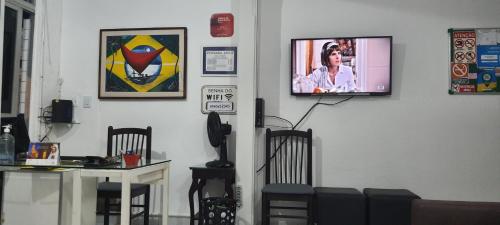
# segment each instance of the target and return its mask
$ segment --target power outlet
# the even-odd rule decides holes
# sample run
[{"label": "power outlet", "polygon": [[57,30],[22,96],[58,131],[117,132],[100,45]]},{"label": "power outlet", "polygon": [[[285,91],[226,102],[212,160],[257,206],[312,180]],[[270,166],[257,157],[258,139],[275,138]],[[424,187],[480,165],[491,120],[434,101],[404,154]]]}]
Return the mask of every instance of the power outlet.
[{"label": "power outlet", "polygon": [[83,96],[83,108],[91,108],[91,96]]},{"label": "power outlet", "polygon": [[239,208],[242,206],[241,199],[242,194],[242,190],[241,186],[237,185],[236,187],[235,185],[235,193],[236,207]]}]

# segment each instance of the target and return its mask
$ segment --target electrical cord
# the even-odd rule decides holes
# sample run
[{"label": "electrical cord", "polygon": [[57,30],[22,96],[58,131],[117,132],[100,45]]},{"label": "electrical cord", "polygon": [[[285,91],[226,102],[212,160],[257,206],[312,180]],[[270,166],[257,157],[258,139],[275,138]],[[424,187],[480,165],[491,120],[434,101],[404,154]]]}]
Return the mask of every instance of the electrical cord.
[{"label": "electrical cord", "polygon": [[281,126],[271,125],[267,125],[263,127],[268,128],[276,128],[289,129],[290,127]]},{"label": "electrical cord", "polygon": [[[48,136],[51,132],[53,127],[54,126],[50,126],[49,130],[48,130],[44,136],[40,141],[41,142],[43,142]],[[46,126],[47,128],[47,123]]]},{"label": "electrical cord", "polygon": [[[301,118],[292,128],[291,130],[295,130],[295,129],[306,117],[316,106],[320,105],[333,106],[349,100],[353,98],[355,96],[351,96],[347,98],[346,98],[334,103],[323,103],[321,102],[322,96],[320,96],[320,97],[316,103],[312,105],[309,109]],[[273,159],[278,151],[280,150],[282,145],[287,141],[288,137],[286,137],[279,145],[275,150],[269,160]],[[264,169],[268,163],[268,160],[266,160],[266,162],[255,172],[258,173]]]},{"label": "electrical cord", "polygon": [[[293,123],[286,119],[278,116],[266,115],[265,116],[265,117],[272,118],[280,119],[281,120],[286,122],[291,126],[289,127],[280,127],[283,128],[289,128],[293,127]],[[278,127],[280,126],[275,126]]]},{"label": "electrical cord", "polygon": [[[51,123],[51,116],[52,118],[51,112],[52,114],[51,110],[51,106],[47,106],[47,107],[40,109],[42,110],[41,114],[43,114],[38,118],[42,119],[45,124],[50,123]],[[51,113],[48,115],[46,114]]]},{"label": "electrical cord", "polygon": [[[45,126],[45,130],[48,130],[40,141],[41,142],[43,142],[48,136],[52,130],[53,126],[48,127],[48,124],[50,124],[52,115],[50,114],[52,113],[51,110],[52,106],[48,106],[44,108],[41,108],[41,116],[39,116],[39,119],[42,120]],[[50,115],[47,115],[48,114]]]},{"label": "electrical cord", "polygon": [[47,111],[45,111],[42,113],[42,117],[41,118],[44,122],[45,123],[49,123],[51,122],[50,117],[51,119],[51,116],[47,116],[46,113],[51,113]]}]

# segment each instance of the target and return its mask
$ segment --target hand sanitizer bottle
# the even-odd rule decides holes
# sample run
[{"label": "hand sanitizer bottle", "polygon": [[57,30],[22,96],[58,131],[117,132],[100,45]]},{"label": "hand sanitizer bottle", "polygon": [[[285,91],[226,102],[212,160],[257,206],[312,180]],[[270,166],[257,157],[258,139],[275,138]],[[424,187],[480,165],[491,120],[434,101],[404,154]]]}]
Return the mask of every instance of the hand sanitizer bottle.
[{"label": "hand sanitizer bottle", "polygon": [[4,128],[4,132],[0,137],[0,163],[6,164],[7,163],[13,163],[15,159],[15,139],[10,133],[11,127],[13,126],[9,125],[5,125]]}]

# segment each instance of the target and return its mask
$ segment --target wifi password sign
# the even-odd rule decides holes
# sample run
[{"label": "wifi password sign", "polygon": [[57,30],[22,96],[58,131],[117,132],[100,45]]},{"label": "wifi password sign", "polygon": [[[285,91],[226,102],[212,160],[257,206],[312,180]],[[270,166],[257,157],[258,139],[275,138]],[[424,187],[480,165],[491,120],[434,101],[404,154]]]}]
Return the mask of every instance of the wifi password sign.
[{"label": "wifi password sign", "polygon": [[202,87],[202,113],[206,114],[213,111],[223,114],[236,114],[236,90],[237,90],[235,85],[206,85]]},{"label": "wifi password sign", "polygon": [[212,101],[219,101],[224,100],[224,98],[225,96],[225,99],[230,100],[233,96],[234,95],[229,93],[227,94],[223,94],[225,95],[219,94],[209,94],[205,97],[207,97],[207,100]]}]

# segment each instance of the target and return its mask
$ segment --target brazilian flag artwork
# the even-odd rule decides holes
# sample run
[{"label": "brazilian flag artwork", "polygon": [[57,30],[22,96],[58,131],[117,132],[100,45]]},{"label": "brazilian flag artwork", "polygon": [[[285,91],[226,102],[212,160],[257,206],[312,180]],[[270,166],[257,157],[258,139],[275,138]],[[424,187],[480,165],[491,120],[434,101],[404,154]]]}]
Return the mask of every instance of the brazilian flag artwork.
[{"label": "brazilian flag artwork", "polygon": [[99,98],[185,98],[186,42],[186,28],[159,28],[157,29],[113,29],[101,30],[101,44],[99,86]]}]

